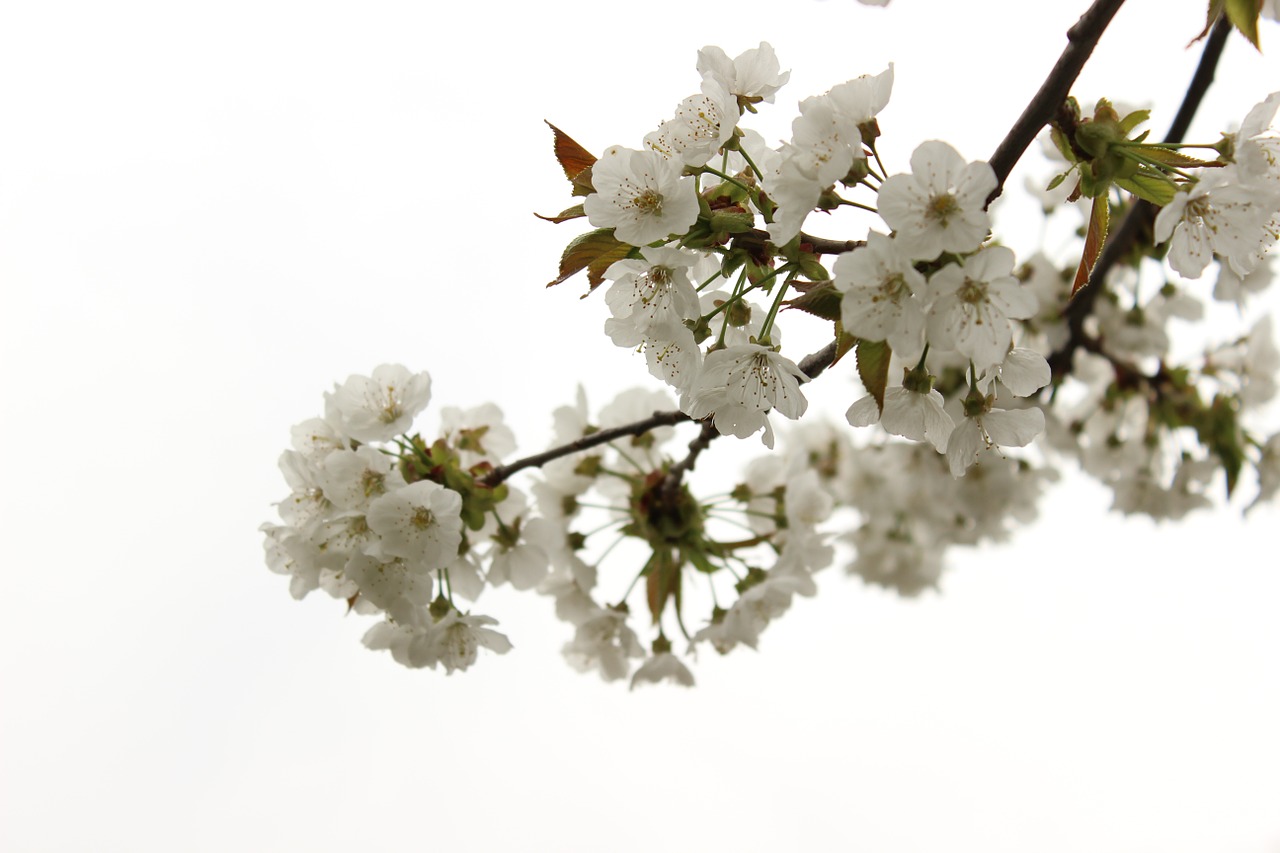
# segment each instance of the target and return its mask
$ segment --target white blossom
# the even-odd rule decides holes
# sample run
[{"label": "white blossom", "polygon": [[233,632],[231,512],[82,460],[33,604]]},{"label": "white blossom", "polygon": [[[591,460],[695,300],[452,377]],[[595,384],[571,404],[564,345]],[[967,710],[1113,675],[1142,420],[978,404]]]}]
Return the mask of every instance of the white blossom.
[{"label": "white blossom", "polygon": [[911,157],[912,173],[894,175],[886,179],[879,190],[877,206],[880,215],[895,232],[895,236],[913,259],[932,260],[943,252],[965,253],[977,249],[985,238],[990,226],[990,219],[984,208],[988,195],[998,186],[994,171],[987,162],[966,163],[955,149],[945,142],[931,141],[920,144]]},{"label": "white blossom", "polygon": [[458,493],[430,481],[418,481],[379,497],[370,504],[367,516],[369,527],[380,535],[379,546],[381,552],[390,557],[400,557],[432,569],[446,567],[455,560],[461,539],[461,497]]},{"label": "white blossom", "polygon": [[794,363],[770,348],[755,344],[746,344],[715,351],[706,356],[699,379],[682,408],[691,417],[698,420],[713,415],[716,428],[722,434],[744,438],[764,428],[763,443],[772,449],[773,434],[767,418],[768,411],[774,410],[791,419],[798,419],[808,406],[799,386],[808,379]]},{"label": "white blossom", "polygon": [[426,407],[430,398],[431,378],[426,372],[414,374],[400,364],[384,364],[374,369],[371,377],[352,375],[332,392],[325,395],[327,421],[342,434],[361,442],[387,441],[408,431],[414,418]]},{"label": "white blossom", "polygon": [[925,318],[922,297],[926,286],[925,278],[914,267],[910,259],[892,238],[870,231],[865,247],[840,254],[833,265],[833,284],[841,293],[841,321],[845,331],[861,338],[886,341],[895,355],[907,362],[913,362],[919,358],[923,349]]},{"label": "white blossom", "polygon": [[584,209],[592,225],[601,228],[613,228],[616,239],[637,246],[642,246],[664,239],[673,234],[683,234],[697,221],[698,207],[696,184],[692,177],[682,177],[683,164],[669,159],[654,151],[639,151],[612,145],[592,167],[592,184],[595,191],[584,200]]},{"label": "white blossom", "polygon": [[760,101],[772,103],[776,92],[788,81],[790,72],[782,72],[776,55],[770,44],[762,41],[757,48],[748,49],[731,60],[721,47],[709,45],[698,51],[697,68],[704,81],[717,84],[742,101],[752,103]]},{"label": "white blossom", "polygon": [[973,361],[978,369],[983,369],[1001,363],[1005,358],[1012,340],[1011,319],[1023,319],[1033,315],[1037,307],[1036,298],[1011,275],[1015,261],[1014,253],[1003,245],[986,248],[958,264],[949,264],[929,279],[929,292],[933,303],[928,315],[927,336],[931,345],[958,351]]}]

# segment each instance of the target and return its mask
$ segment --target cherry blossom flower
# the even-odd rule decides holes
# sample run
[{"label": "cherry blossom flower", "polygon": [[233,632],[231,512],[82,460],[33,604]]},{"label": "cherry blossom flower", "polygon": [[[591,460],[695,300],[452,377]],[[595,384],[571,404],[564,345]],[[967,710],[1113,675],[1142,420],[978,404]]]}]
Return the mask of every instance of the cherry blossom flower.
[{"label": "cherry blossom flower", "polygon": [[693,675],[686,665],[675,655],[668,651],[655,654],[637,669],[631,680],[630,689],[634,690],[639,683],[659,683],[663,681],[669,681],[687,687],[692,687],[694,683]]},{"label": "cherry blossom flower", "polygon": [[614,282],[606,292],[605,300],[613,316],[606,324],[606,331],[617,343],[619,339],[627,341],[623,346],[634,346],[636,338],[663,321],[681,322],[699,317],[699,296],[689,278],[688,270],[699,260],[699,256],[691,252],[669,247],[641,248],[642,259],[627,259],[613,263],[604,275]]},{"label": "cherry blossom flower", "polygon": [[932,260],[943,252],[965,253],[977,249],[985,238],[990,226],[990,219],[984,208],[988,195],[998,186],[995,173],[988,163],[980,161],[966,164],[958,152],[944,141],[929,141],[918,146],[911,158],[912,173],[889,176],[880,188],[877,205],[880,216],[896,232],[895,236],[913,259]]},{"label": "cherry blossom flower", "polygon": [[476,661],[479,648],[483,647],[498,654],[504,654],[512,648],[512,644],[506,636],[485,626],[497,624],[497,619],[481,615],[464,615],[453,609],[441,619],[416,638],[414,642],[419,647],[413,650],[420,659],[426,661],[434,668],[436,662],[444,666],[447,674],[468,668]]},{"label": "cherry blossom flower", "polygon": [[719,83],[713,80],[704,80],[701,92],[685,99],[677,107],[674,118],[663,123],[658,129],[645,137],[645,147],[688,166],[700,167],[705,165],[733,135],[739,116],[739,109],[733,96]]},{"label": "cherry blossom flower", "polygon": [[1010,410],[988,408],[984,411],[967,416],[964,420],[951,434],[946,453],[951,472],[954,477],[961,477],[976,460],[980,453],[993,447],[1022,447],[1027,445],[1044,430],[1045,422],[1043,412],[1038,408]]},{"label": "cherry blossom flower", "polygon": [[1009,320],[1032,317],[1037,308],[1037,299],[1011,275],[1015,262],[1014,253],[1005,246],[987,247],[959,264],[950,264],[933,275],[929,282],[929,291],[933,304],[928,315],[927,328],[928,340],[933,345],[958,351],[972,360],[980,370],[1001,363],[1006,357],[1013,336]]},{"label": "cherry blossom flower", "polygon": [[1159,211],[1154,226],[1154,238],[1157,243],[1169,242],[1168,262],[1178,273],[1189,278],[1198,278],[1216,254],[1222,256],[1237,274],[1243,276],[1251,272],[1273,237],[1268,229],[1278,203],[1272,194],[1255,184],[1242,181],[1231,166],[1203,176],[1187,192],[1178,192],[1173,200]]},{"label": "cherry blossom flower", "polygon": [[698,51],[697,69],[705,81],[718,84],[742,102],[748,103],[765,102],[772,103],[776,92],[788,81],[790,72],[781,72],[779,62],[773,48],[766,42],[761,42],[758,47],[749,49],[730,60],[722,48],[715,46],[708,46]]},{"label": "cherry blossom flower", "polygon": [[384,364],[375,369],[371,377],[353,375],[343,384],[325,395],[326,420],[342,434],[361,442],[387,441],[409,430],[413,420],[429,403],[431,380],[426,372],[413,374],[401,364]]},{"label": "cherry blossom flower", "polygon": [[774,441],[772,429],[767,418],[768,411],[775,410],[791,419],[798,419],[804,412],[808,404],[798,386],[808,379],[793,362],[783,357],[774,349],[756,344],[746,344],[715,351],[707,355],[697,383],[682,409],[695,420],[714,415],[714,423],[721,434],[744,438],[764,428],[763,443],[772,449]]},{"label": "cherry blossom flower", "polygon": [[593,226],[613,229],[617,239],[635,246],[643,246],[687,231],[698,218],[698,204],[695,179],[682,177],[683,165],[654,151],[640,151],[612,145],[592,167],[592,183],[596,191],[584,200],[584,210]]},{"label": "cherry blossom flower", "polygon": [[895,355],[907,362],[914,362],[922,353],[925,319],[922,297],[927,282],[894,240],[876,232],[869,232],[866,247],[839,255],[833,267],[833,285],[842,292],[841,319],[845,331],[861,338],[887,341]]},{"label": "cherry blossom flower", "polygon": [[860,126],[869,122],[887,105],[891,95],[894,78],[894,64],[889,62],[888,69],[877,75],[863,75],[832,88],[828,95],[838,111],[846,116],[856,125]]},{"label": "cherry blossom flower", "polygon": [[386,494],[373,501],[367,513],[368,526],[379,535],[381,552],[390,557],[399,557],[434,569],[448,566],[455,559],[461,539],[461,495],[432,481],[418,481]]},{"label": "cherry blossom flower", "polygon": [[845,415],[852,427],[866,426],[878,421],[886,432],[917,441],[930,441],[939,453],[946,451],[949,438],[954,428],[954,422],[944,409],[945,400],[939,392],[929,387],[913,390],[900,386],[885,390],[883,412],[878,407],[875,398],[868,395],[853,404]]}]

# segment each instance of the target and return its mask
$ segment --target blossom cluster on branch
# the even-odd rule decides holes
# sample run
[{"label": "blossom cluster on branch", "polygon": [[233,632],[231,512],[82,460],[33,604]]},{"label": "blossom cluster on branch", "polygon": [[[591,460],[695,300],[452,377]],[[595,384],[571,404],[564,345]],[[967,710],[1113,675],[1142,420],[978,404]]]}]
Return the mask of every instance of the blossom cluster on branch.
[{"label": "blossom cluster on branch", "polygon": [[[594,229],[569,241],[554,285],[584,271],[592,289],[605,284],[606,334],[615,346],[633,349],[667,391],[633,389],[593,412],[584,395],[556,411],[553,449],[520,460],[497,405],[442,410],[436,439],[412,429],[430,398],[430,376],[390,364],[334,387],[321,417],[298,424],[280,465],[292,493],[279,505],[283,524],[264,525],[269,567],[290,577],[295,598],[318,588],[379,619],[364,640],[407,666],[465,670],[483,648],[504,654],[512,644],[470,608],[488,585],[539,591],[571,629],[564,656],[575,666],[612,680],[693,682],[686,658],[700,648],[756,647],[762,631],[800,596],[815,594],[814,574],[838,561],[864,580],[911,596],[938,584],[947,547],[1000,540],[1034,516],[1037,497],[1068,462],[1113,488],[1117,510],[1171,520],[1209,504],[1215,487],[1231,496],[1246,468],[1256,471],[1256,505],[1280,489],[1280,435],[1259,433],[1251,420],[1276,394],[1280,357],[1266,316],[1229,341],[1207,341],[1196,357],[1173,357],[1170,324],[1200,319],[1207,294],[1193,282],[1215,264],[1220,272],[1212,297],[1241,307],[1271,281],[1265,255],[1280,234],[1280,135],[1272,129],[1280,93],[1263,98],[1235,131],[1208,145],[1147,141],[1148,111],[1122,111],[1103,98],[1088,118],[1068,94],[1074,75],[1047,80],[1051,129],[1045,137],[1062,170],[1042,195],[1047,214],[1084,209],[1083,246],[1066,261],[1037,253],[1021,261],[993,233],[988,207],[1007,175],[937,139],[915,145],[906,173],[887,170],[880,117],[892,97],[893,65],[801,101],[788,140],[772,147],[747,124],[789,80],[769,43],[732,57],[711,45],[698,52],[699,87],[635,148],[613,144],[596,157],[555,127],[555,154],[580,203],[549,219],[558,223],[586,219]],[[834,365],[851,364],[866,392],[848,405],[846,427],[807,419],[778,439],[772,414],[799,421],[809,408],[803,386]],[[695,495],[687,475],[717,438],[758,436],[770,452],[714,493]],[[870,222],[855,241],[823,240],[804,231],[812,213],[843,208],[860,211]],[[805,357],[783,349],[783,327],[800,315],[831,323],[831,344]],[[1106,256],[1110,220],[1140,204],[1160,207],[1144,240],[1118,228]],[[1096,42],[1107,22],[1098,0],[1072,37]],[[1210,27],[1246,27],[1210,4]],[[510,481],[524,469],[537,469],[526,493]],[[1215,62],[1221,39],[1207,43],[1203,63]],[[684,444],[674,439],[684,422],[696,430]]]}]

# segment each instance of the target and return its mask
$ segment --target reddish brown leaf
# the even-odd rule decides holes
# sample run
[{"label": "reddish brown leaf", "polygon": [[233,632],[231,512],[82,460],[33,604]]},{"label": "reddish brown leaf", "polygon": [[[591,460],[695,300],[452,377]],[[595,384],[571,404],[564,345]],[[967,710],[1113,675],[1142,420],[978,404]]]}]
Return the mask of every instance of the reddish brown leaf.
[{"label": "reddish brown leaf", "polygon": [[1104,245],[1109,226],[1109,202],[1105,193],[1094,199],[1082,257],[1076,275],[1071,294],[1073,296],[1087,284],[1091,273]]},{"label": "reddish brown leaf", "polygon": [[557,224],[562,222],[584,217],[585,213],[582,205],[577,205],[563,211],[559,214],[554,216],[544,216],[535,212],[534,215],[540,219]]},{"label": "reddish brown leaf", "polygon": [[554,136],[554,150],[556,158],[564,171],[568,179],[572,182],[585,170],[590,168],[595,162],[597,158],[562,131],[548,121],[546,122],[553,132]]},{"label": "reddish brown leaf", "polygon": [[557,278],[547,284],[548,288],[558,284],[580,271],[587,270],[592,290],[602,282],[604,273],[611,264],[628,256],[633,247],[617,240],[613,235],[613,229],[598,229],[578,236],[568,244],[562,255]]}]

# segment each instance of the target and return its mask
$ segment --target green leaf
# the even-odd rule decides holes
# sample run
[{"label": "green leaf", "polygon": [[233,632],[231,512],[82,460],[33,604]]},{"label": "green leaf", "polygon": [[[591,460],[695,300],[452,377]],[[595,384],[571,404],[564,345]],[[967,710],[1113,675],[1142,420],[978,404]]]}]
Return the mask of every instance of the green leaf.
[{"label": "green leaf", "polygon": [[886,341],[868,341],[864,339],[857,342],[856,349],[856,361],[858,374],[869,394],[876,400],[878,407],[882,412],[892,351]]},{"label": "green leaf", "polygon": [[1226,491],[1229,498],[1238,481],[1239,475],[1247,459],[1241,444],[1241,436],[1237,419],[1237,404],[1233,397],[1217,395],[1207,410],[1203,411],[1196,428],[1200,442],[1216,455],[1222,464],[1226,478]]},{"label": "green leaf", "polygon": [[557,224],[562,222],[586,216],[583,205],[577,205],[562,211],[559,215],[549,217],[534,213],[537,218]]},{"label": "green leaf", "polygon": [[1236,28],[1261,52],[1258,29],[1258,23],[1262,4],[1257,0],[1225,0],[1225,9],[1227,17]]},{"label": "green leaf", "polygon": [[822,263],[818,256],[808,253],[801,253],[799,260],[801,272],[804,276],[812,281],[826,281],[830,279],[830,275]]},{"label": "green leaf", "polygon": [[1082,256],[1071,292],[1072,297],[1087,284],[1093,268],[1101,252],[1109,227],[1109,203],[1105,194],[1094,198]]},{"label": "green leaf", "polygon": [[753,230],[755,223],[755,214],[741,210],[727,209],[713,211],[710,216],[710,227],[713,232],[732,234],[744,233]]},{"label": "green leaf", "polygon": [[1141,148],[1140,152],[1143,157],[1175,168],[1190,167],[1215,167],[1224,165],[1217,160],[1204,160],[1184,154],[1176,150],[1153,146]]},{"label": "green leaf", "polygon": [[837,320],[835,323],[836,345],[836,351],[832,362],[832,366],[839,362],[849,351],[855,347],[858,342],[858,338],[844,331],[841,321]]},{"label": "green leaf", "polygon": [[1157,206],[1164,206],[1173,200],[1177,192],[1176,186],[1171,179],[1162,174],[1145,170],[1136,171],[1130,178],[1117,178],[1114,183],[1119,187]]},{"label": "green leaf", "polygon": [[613,229],[598,229],[578,236],[568,244],[561,257],[558,277],[547,284],[548,288],[561,283],[580,271],[587,270],[591,290],[603,282],[604,273],[611,264],[628,256],[634,248],[614,238]]},{"label": "green leaf", "polygon": [[664,548],[654,552],[649,564],[646,580],[646,599],[654,624],[658,623],[667,601],[673,594],[677,594],[682,564],[670,549]]},{"label": "green leaf", "polygon": [[802,295],[786,302],[787,307],[797,309],[818,317],[829,320],[839,320],[841,313],[841,305],[842,295],[830,282],[823,282]]},{"label": "green leaf", "polygon": [[1053,178],[1046,188],[1046,191],[1051,191],[1055,189],[1064,182],[1066,178],[1070,175],[1071,171],[1069,169],[1068,171],[1057,175]]},{"label": "green leaf", "polygon": [[1080,175],[1079,189],[1081,194],[1086,197],[1095,199],[1106,196],[1111,184],[1110,178],[1099,175],[1092,160],[1081,164],[1079,169]]},{"label": "green leaf", "polygon": [[1127,115],[1120,123],[1120,131],[1126,137],[1132,130],[1149,119],[1150,115],[1150,110],[1137,110]]}]

